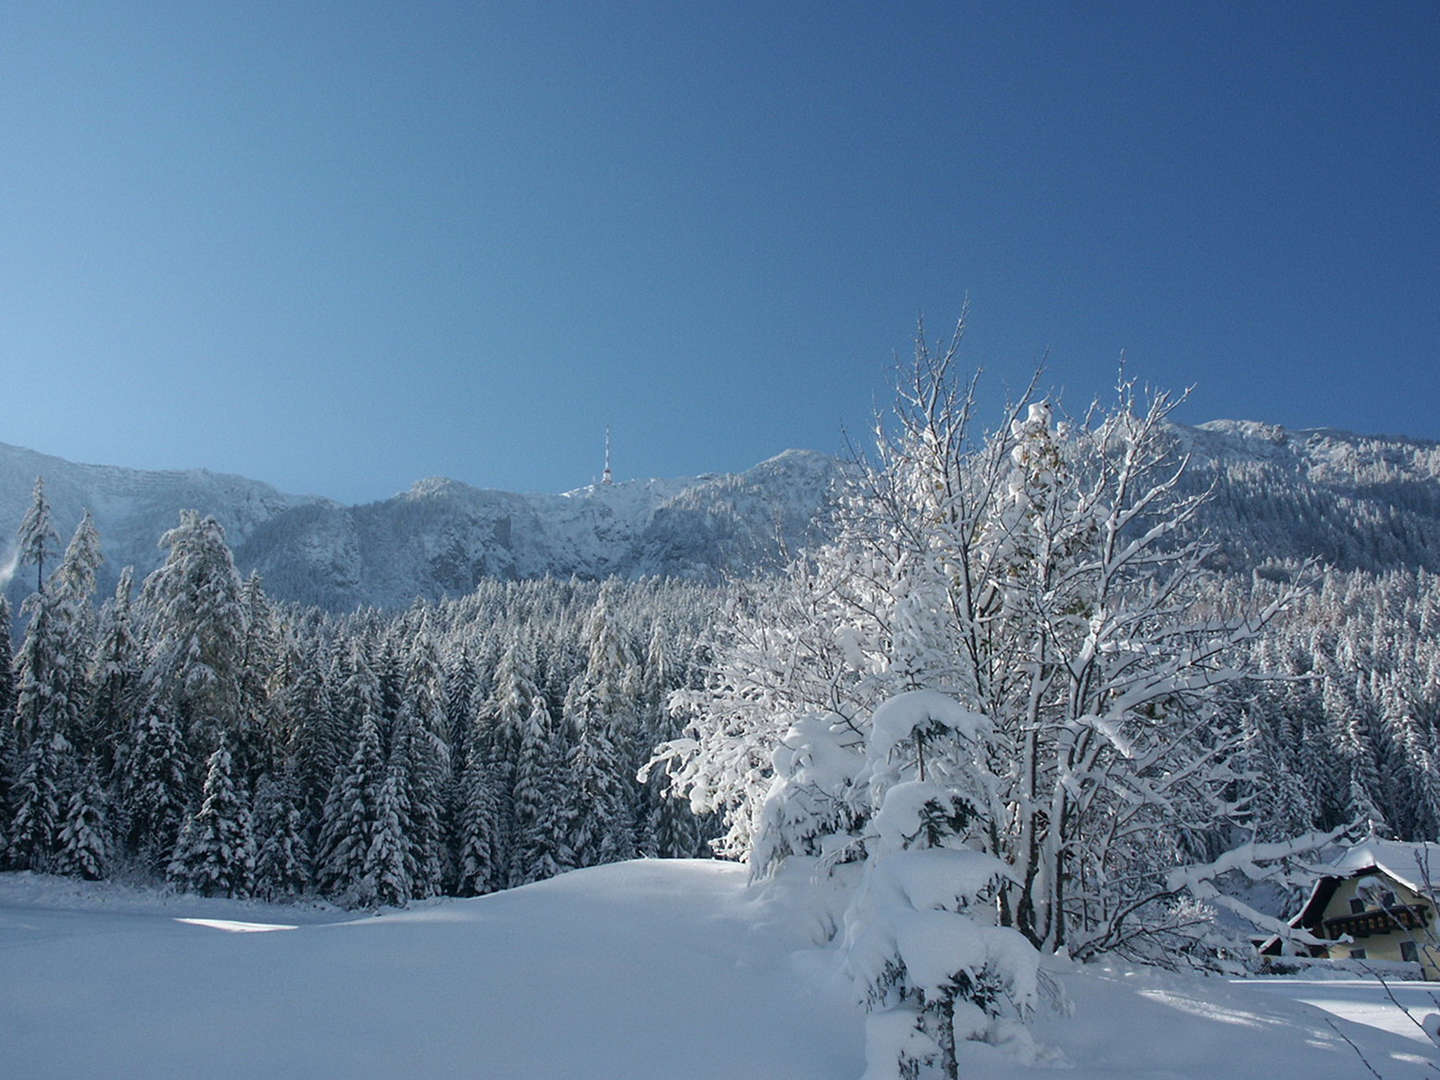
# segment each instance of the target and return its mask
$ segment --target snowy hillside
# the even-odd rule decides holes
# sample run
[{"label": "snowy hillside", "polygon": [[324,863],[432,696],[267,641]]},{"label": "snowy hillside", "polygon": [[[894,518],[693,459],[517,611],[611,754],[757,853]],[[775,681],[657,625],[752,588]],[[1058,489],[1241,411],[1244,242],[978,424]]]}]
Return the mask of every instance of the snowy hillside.
[{"label": "snowy hillside", "polygon": [[1440,443],[1390,436],[1367,436],[1326,429],[1292,430],[1250,421],[1213,421],[1197,428],[1176,427],[1180,448],[1193,456],[1188,483],[1193,491],[1214,485],[1214,493],[1202,520],[1230,566],[1243,569],[1271,559],[1320,558],[1340,568],[1383,571],[1408,567],[1440,572]]},{"label": "snowy hillside", "polygon": [[[0,1021],[5,1075],[31,1078],[328,1077],[466,1076],[536,1080],[848,1080],[863,1072],[862,1019],[829,951],[812,947],[806,928],[746,889],[744,868],[724,863],[648,860],[574,872],[541,884],[473,900],[451,900],[380,916],[127,892],[122,887],[19,874],[0,874]],[[965,1074],[1001,1080],[1063,1076],[1079,1080],[1121,1077],[1347,1078],[1365,1074],[1348,1037],[1388,1079],[1427,1075],[1429,1048],[1372,986],[1352,983],[1242,982],[1096,969],[1057,970],[1069,1009],[1049,1008],[1036,1024],[1042,1060],[1028,1066],[979,1043],[966,1046]]]}]

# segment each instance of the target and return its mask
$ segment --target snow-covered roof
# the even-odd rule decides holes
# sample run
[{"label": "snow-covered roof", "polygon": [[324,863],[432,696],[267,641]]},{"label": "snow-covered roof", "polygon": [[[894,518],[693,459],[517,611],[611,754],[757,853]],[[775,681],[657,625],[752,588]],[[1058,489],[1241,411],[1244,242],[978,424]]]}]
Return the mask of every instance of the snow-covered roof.
[{"label": "snow-covered roof", "polygon": [[1440,884],[1440,843],[1387,841],[1371,838],[1348,849],[1330,867],[1330,876],[1348,878],[1372,869],[1378,869],[1397,882],[1415,892],[1429,892],[1427,885]]}]

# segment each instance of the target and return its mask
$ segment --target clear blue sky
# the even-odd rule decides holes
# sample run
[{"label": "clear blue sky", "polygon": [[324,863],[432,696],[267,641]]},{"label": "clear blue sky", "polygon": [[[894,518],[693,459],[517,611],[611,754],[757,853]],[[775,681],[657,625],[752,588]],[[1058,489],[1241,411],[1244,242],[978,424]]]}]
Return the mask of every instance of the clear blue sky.
[{"label": "clear blue sky", "polygon": [[0,354],[5,392],[0,439],[75,459],[149,467],[209,467],[351,501],[381,498],[428,474],[510,489],[565,490],[597,475],[604,424],[613,423],[619,477],[740,469],[792,445],[834,450],[888,398],[888,364],[907,349],[918,312],[941,331],[971,297],[970,354],[998,396],[1049,350],[1049,377],[1073,407],[1109,386],[1122,348],[1134,375],[1165,387],[1198,386],[1185,418],[1240,417],[1440,437],[1440,8],[1430,3],[1203,5],[825,3],[189,4],[9,4],[0,18]]}]

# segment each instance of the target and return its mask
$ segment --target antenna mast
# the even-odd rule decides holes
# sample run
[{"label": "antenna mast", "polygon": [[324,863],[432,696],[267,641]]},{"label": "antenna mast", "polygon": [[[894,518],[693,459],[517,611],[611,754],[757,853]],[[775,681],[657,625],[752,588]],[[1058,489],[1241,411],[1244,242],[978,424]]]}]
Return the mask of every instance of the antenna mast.
[{"label": "antenna mast", "polygon": [[611,432],[608,424],[605,430],[605,451],[604,466],[601,483],[604,485],[609,485],[613,484],[613,478],[611,466]]}]

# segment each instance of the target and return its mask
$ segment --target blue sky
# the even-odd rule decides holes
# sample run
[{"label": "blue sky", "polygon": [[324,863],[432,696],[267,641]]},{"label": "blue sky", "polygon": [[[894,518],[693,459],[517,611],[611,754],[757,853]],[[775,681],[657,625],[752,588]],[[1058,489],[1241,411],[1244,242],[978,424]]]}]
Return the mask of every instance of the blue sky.
[{"label": "blue sky", "polygon": [[887,400],[890,362],[907,351],[918,313],[939,333],[971,298],[969,355],[996,401],[1048,352],[1048,380],[1076,410],[1111,384],[1122,348],[1132,375],[1163,387],[1197,386],[1184,418],[1240,417],[1440,438],[1440,21],[1435,5],[689,4],[11,4],[0,24],[0,347],[6,402],[0,440],[82,460],[150,467],[212,467],[351,501],[381,498],[428,474],[510,489],[565,490],[597,475],[605,423],[613,425],[619,477],[740,469],[792,445],[836,451]]}]

